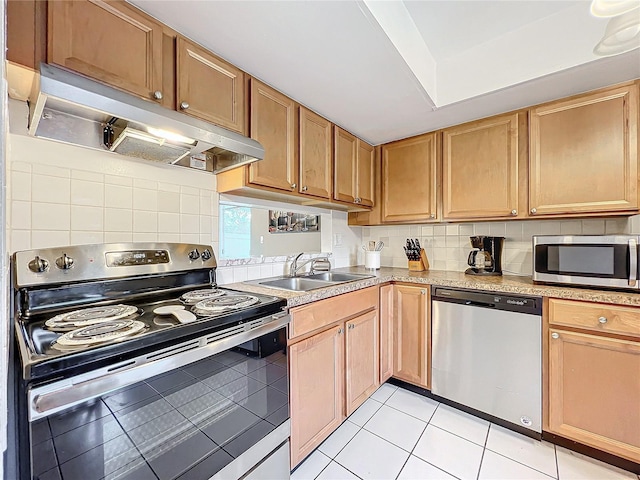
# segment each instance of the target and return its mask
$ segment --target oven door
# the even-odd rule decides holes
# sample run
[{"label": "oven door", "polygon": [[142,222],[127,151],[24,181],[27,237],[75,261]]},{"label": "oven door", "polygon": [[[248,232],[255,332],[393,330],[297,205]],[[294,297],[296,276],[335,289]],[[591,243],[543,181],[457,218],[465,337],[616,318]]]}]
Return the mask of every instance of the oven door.
[{"label": "oven door", "polygon": [[[42,480],[155,479],[174,479],[243,478],[255,471],[273,472],[279,478],[289,478],[288,440],[290,433],[285,324],[289,321],[287,316],[254,330],[252,335],[242,334],[216,340],[204,345],[206,336],[198,339],[194,348],[183,344],[111,367],[111,373],[93,378],[74,378],[70,382],[29,387],[27,397],[30,419],[28,423],[31,464],[28,477]],[[238,346],[254,338],[278,345],[261,358]],[[127,386],[96,395],[118,383],[117,374]]]},{"label": "oven door", "polygon": [[631,289],[640,289],[638,278],[638,236],[613,235],[611,236],[533,236],[533,281]]}]

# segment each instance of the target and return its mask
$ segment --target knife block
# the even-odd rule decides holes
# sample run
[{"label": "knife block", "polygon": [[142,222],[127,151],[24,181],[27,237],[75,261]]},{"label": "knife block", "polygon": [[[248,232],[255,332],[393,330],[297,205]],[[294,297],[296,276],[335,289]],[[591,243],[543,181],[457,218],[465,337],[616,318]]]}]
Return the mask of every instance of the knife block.
[{"label": "knife block", "polygon": [[416,271],[416,272],[429,270],[430,265],[424,249],[420,249],[420,260],[415,261],[409,260],[408,265],[409,271]]}]

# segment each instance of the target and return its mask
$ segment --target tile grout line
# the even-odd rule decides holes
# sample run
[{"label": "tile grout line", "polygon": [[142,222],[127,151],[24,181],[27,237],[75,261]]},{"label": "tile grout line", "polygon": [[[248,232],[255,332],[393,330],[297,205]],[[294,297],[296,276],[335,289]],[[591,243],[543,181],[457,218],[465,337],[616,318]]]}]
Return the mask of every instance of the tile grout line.
[{"label": "tile grout line", "polygon": [[482,452],[480,463],[478,468],[478,472],[475,480],[479,480],[481,469],[482,471],[482,465],[484,458],[485,453],[487,449],[486,447],[492,424],[493,423],[489,423],[489,427],[486,434]]},{"label": "tile grout line", "polygon": [[560,480],[559,469],[558,459],[558,455],[557,448],[555,444],[553,444],[554,450],[555,463],[556,467],[556,471],[557,479]]},{"label": "tile grout line", "polygon": [[[500,456],[507,459],[524,466],[532,470],[534,470],[550,478],[554,478],[554,477],[530,465],[528,465],[522,462],[501,453],[485,447],[485,450],[487,450]],[[557,459],[556,461],[556,473],[557,471]],[[558,480],[557,476],[554,480]]]}]

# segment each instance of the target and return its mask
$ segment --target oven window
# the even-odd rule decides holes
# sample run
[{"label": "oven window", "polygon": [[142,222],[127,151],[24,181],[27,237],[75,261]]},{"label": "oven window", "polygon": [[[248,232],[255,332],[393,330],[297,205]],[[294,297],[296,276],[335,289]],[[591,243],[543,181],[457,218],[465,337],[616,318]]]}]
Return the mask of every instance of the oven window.
[{"label": "oven window", "polygon": [[33,477],[41,480],[58,479],[68,480],[129,479],[205,479],[213,475],[289,418],[287,360],[284,350],[269,348],[263,358],[248,356],[249,350],[227,351],[136,384],[31,424]]},{"label": "oven window", "polygon": [[[586,273],[602,275],[614,275],[614,247],[596,246],[582,246],[574,245],[572,246],[558,246],[550,247],[550,257],[558,259],[558,271],[563,272]],[[558,248],[557,256],[551,250]],[[557,269],[549,268],[555,270]]]}]

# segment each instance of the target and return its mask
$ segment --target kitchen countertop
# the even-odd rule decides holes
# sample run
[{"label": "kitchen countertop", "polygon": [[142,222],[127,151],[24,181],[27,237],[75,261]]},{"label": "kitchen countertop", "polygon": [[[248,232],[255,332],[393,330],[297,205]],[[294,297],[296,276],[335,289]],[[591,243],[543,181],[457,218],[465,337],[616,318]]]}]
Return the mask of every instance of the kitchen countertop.
[{"label": "kitchen countertop", "polygon": [[589,289],[563,286],[539,285],[533,283],[530,277],[505,275],[492,277],[488,276],[470,276],[458,271],[431,270],[423,272],[410,272],[404,268],[383,267],[373,272],[362,267],[349,267],[332,270],[339,272],[375,275],[371,278],[335,285],[306,292],[300,292],[274,289],[247,283],[237,283],[225,285],[223,287],[244,291],[282,297],[287,299],[289,307],[297,306],[376,285],[391,282],[401,282],[422,285],[435,285],[536,296],[540,296],[623,305],[640,306],[640,293]]}]

